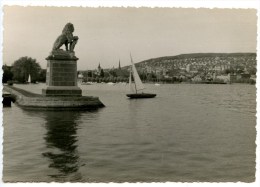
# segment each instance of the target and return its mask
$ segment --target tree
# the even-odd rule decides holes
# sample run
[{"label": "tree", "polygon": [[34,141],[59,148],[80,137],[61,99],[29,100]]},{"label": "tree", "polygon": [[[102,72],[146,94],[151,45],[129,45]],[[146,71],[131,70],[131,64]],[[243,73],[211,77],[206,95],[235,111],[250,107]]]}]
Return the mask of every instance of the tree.
[{"label": "tree", "polygon": [[38,79],[36,79],[40,82],[46,82],[46,71],[47,73],[46,69],[41,69],[39,73]]},{"label": "tree", "polygon": [[224,74],[228,74],[236,72],[233,70],[235,69],[225,69],[224,72]]},{"label": "tree", "polygon": [[25,83],[28,79],[29,75],[31,76],[31,81],[33,82],[37,81],[40,73],[41,68],[39,64],[36,61],[36,59],[32,59],[31,57],[21,57],[20,59],[16,60],[13,64],[12,72],[13,74],[13,79],[18,81],[19,82]]},{"label": "tree", "polygon": [[111,76],[112,75],[113,77],[117,77],[116,71],[113,69],[112,68],[109,72]]},{"label": "tree", "polygon": [[100,76],[102,78],[104,78],[104,71],[105,70],[101,69]]},{"label": "tree", "polygon": [[5,65],[2,66],[3,72],[2,83],[8,83],[6,82],[12,80],[13,77],[13,73],[11,72],[11,68],[12,67]]},{"label": "tree", "polygon": [[[91,71],[87,71],[86,77],[93,77],[93,72]],[[85,75],[84,74],[84,76],[85,76]]]},{"label": "tree", "polygon": [[6,65],[3,65],[2,68],[3,72],[2,83],[6,83],[7,81],[12,79],[13,75],[11,71],[11,67]]},{"label": "tree", "polygon": [[256,75],[256,70],[257,72],[256,68],[252,67],[254,68],[251,68],[248,70],[251,75]]},{"label": "tree", "polygon": [[142,72],[140,73],[139,74],[140,78],[142,81],[146,81],[147,77],[146,72]]}]

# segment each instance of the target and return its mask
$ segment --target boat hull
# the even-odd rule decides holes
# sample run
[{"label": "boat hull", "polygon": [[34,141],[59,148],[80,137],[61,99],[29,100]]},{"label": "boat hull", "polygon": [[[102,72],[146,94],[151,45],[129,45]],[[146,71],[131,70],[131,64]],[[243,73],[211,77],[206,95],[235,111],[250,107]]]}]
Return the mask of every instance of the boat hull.
[{"label": "boat hull", "polygon": [[157,95],[156,94],[146,93],[139,93],[135,94],[126,94],[126,96],[132,99],[136,99],[147,98],[153,98]]}]

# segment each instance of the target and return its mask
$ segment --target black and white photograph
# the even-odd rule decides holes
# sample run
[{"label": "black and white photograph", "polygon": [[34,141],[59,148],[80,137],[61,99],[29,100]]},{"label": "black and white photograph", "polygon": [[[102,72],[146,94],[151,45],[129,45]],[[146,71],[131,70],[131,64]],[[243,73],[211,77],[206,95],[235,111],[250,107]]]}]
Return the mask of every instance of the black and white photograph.
[{"label": "black and white photograph", "polygon": [[242,183],[251,184],[256,181],[257,155],[256,105],[257,61],[257,8],[216,8],[140,7],[72,7],[3,5],[2,10],[2,98],[2,182],[7,183],[48,183],[52,182],[61,183],[67,182],[74,183],[163,183],[167,182],[180,183],[206,182],[211,183]]}]

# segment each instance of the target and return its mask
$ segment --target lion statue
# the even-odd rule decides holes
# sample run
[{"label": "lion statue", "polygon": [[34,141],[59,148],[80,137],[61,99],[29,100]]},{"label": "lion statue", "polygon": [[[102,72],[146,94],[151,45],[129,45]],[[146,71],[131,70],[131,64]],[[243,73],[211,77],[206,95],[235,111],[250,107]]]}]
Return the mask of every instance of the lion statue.
[{"label": "lion statue", "polygon": [[64,27],[62,31],[62,33],[55,41],[53,45],[52,51],[53,50],[57,50],[64,44],[66,48],[66,51],[70,51],[73,52],[76,44],[79,38],[77,37],[79,36],[73,36],[74,28],[74,27],[72,23],[67,23]]}]

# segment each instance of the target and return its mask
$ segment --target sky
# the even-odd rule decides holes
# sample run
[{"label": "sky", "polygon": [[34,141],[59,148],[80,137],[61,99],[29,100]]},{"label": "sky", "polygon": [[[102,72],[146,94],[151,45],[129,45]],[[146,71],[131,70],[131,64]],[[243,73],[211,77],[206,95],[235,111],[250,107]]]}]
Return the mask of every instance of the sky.
[{"label": "sky", "polygon": [[73,23],[75,30],[73,35],[80,37],[74,51],[79,59],[78,62],[78,70],[82,70],[97,69],[99,62],[102,68],[107,68],[118,67],[119,59],[122,67],[130,64],[130,53],[132,54],[134,62],[138,62],[152,58],[192,53],[205,53],[210,52],[217,53],[221,52],[225,53],[240,52],[256,52],[257,22],[257,11],[254,9],[210,9],[202,8],[198,9],[190,8],[103,8],[57,7],[33,7],[11,6],[4,6],[3,27],[4,27],[3,38],[3,64],[10,65],[16,60],[23,56],[28,56],[36,59],[42,68],[46,68],[46,58],[51,51],[55,39],[60,35],[65,24],[69,22]]}]

